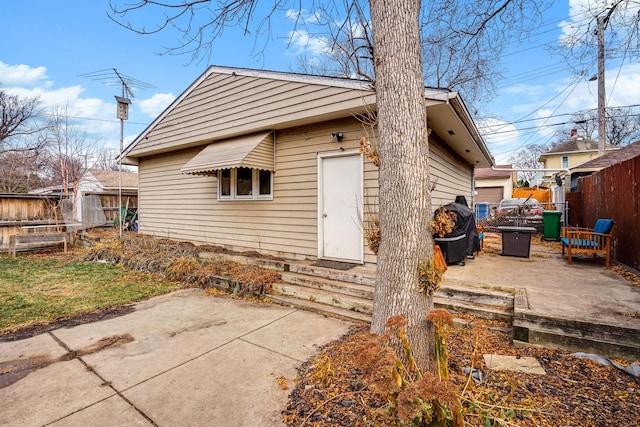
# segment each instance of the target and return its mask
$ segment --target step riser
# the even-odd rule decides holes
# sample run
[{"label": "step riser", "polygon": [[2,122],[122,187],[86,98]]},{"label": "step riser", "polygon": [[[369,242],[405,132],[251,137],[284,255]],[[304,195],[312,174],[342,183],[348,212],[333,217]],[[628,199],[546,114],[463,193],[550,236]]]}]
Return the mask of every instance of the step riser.
[{"label": "step riser", "polygon": [[272,289],[274,293],[281,294],[286,296],[293,297],[303,300],[310,301],[343,309],[371,315],[373,304],[366,300],[356,300],[347,296],[328,293],[308,292],[302,287],[279,284],[273,284]]},{"label": "step riser", "polygon": [[236,262],[241,264],[258,266],[266,269],[278,271],[289,271],[290,264],[286,262],[259,258],[255,258],[239,255],[222,254],[210,252],[200,252],[198,257],[211,261],[220,261],[224,262],[229,261]]},{"label": "step riser", "polygon": [[500,321],[507,323],[511,323],[513,318],[513,313],[506,307],[502,309],[498,308],[490,309],[479,306],[477,307],[467,307],[469,306],[462,307],[456,304],[456,301],[448,301],[440,299],[434,300],[434,308],[443,308],[455,314],[457,313],[464,314],[469,314],[483,319]]},{"label": "step riser", "polygon": [[[373,300],[374,296],[374,287],[369,287],[365,289],[353,287],[349,283],[341,282],[328,281],[322,278],[304,275],[304,276],[282,273],[281,282],[293,285],[302,286],[334,293]],[[434,296],[480,305],[513,307],[514,296],[509,294],[493,292],[489,293],[484,293],[477,291],[455,288],[443,287],[434,294]]]},{"label": "step riser", "polygon": [[302,286],[334,293],[373,300],[374,289],[372,286],[367,288],[368,289],[357,288],[348,283],[342,282],[328,282],[329,279],[326,279],[309,276],[299,276],[283,273],[281,277],[281,282],[297,286]]},{"label": "step riser", "polygon": [[513,307],[514,301],[514,296],[510,294],[493,292],[489,293],[484,293],[480,291],[473,291],[462,289],[442,286],[434,295],[435,296],[482,305],[497,306],[508,306]]},{"label": "step riser", "polygon": [[[303,287],[278,283],[271,287],[275,293],[307,301],[311,301],[322,304],[371,315],[373,304],[373,300],[369,300],[365,301],[352,299],[347,296],[328,293],[324,294],[308,291]],[[454,312],[471,314],[483,318],[493,320],[498,320],[511,323],[512,318],[512,307],[507,306],[502,308],[498,307],[483,307],[479,305],[475,307],[470,307],[459,301],[442,298],[434,298],[434,306],[437,308],[445,308]]]},{"label": "step riser", "polygon": [[[498,290],[476,289],[461,282],[459,286],[443,286],[434,296],[434,307],[444,308],[454,313],[466,313],[482,318],[503,321],[513,325],[514,345],[555,347],[573,351],[580,351],[633,360],[640,356],[640,343],[635,330],[586,322],[566,321],[562,319],[539,317],[529,309],[524,290],[517,288],[515,296]],[[368,273],[332,270],[278,261],[260,260],[242,256],[232,257],[233,261],[260,266],[282,272],[282,282],[273,286],[275,294],[266,296],[273,300],[293,307],[360,322],[371,322],[375,277]],[[209,285],[232,291],[233,284],[220,278]],[[202,258],[230,260],[229,255],[207,254]],[[307,276],[289,275],[289,271]]]},{"label": "step riser", "polygon": [[348,271],[332,270],[305,265],[291,264],[289,271],[314,277],[327,279],[362,285],[366,285],[375,286],[375,276],[367,276],[351,273]]},{"label": "step riser", "polygon": [[537,343],[530,340],[532,330],[541,336],[557,336],[566,337],[570,340],[583,339],[590,341],[604,343],[615,346],[616,345],[636,348],[640,354],[640,342],[637,335],[637,330],[628,328],[598,324],[593,324],[585,322],[572,321],[559,318],[552,319],[541,317],[532,312],[520,311],[514,317],[514,337],[519,341]]},{"label": "step riser", "polygon": [[300,309],[310,311],[324,315],[343,319],[351,321],[371,323],[371,315],[345,309],[340,309],[335,307],[304,300],[296,298],[292,298],[281,295],[272,294],[267,297],[275,302]]}]

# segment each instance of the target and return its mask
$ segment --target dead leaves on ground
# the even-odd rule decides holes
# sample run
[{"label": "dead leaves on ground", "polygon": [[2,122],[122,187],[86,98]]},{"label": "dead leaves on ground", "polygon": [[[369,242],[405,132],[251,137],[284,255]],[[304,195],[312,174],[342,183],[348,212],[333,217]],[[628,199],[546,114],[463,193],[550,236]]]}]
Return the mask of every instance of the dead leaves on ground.
[{"label": "dead leaves on ground", "polygon": [[[470,376],[464,373],[464,368],[473,366],[484,373],[482,383],[471,382],[461,397],[465,404],[467,425],[483,425],[482,410],[494,410],[496,424],[502,414],[505,425],[526,426],[543,426],[570,425],[574,426],[633,425],[640,419],[640,381],[614,368],[605,366],[591,360],[578,358],[565,351],[536,348],[515,348],[511,346],[511,331],[506,324],[467,317],[467,323],[453,331],[447,340],[448,345],[450,380],[461,393]],[[360,371],[354,364],[358,350],[369,333],[364,326],[325,346],[314,359],[303,364],[299,370],[299,382],[291,394],[288,406],[283,412],[284,422],[289,426],[369,426],[371,412],[387,405],[384,401],[366,388]],[[481,355],[486,353],[533,357],[541,363],[547,374],[543,375],[487,370]],[[473,411],[469,411],[470,402],[483,402],[474,406]]]}]

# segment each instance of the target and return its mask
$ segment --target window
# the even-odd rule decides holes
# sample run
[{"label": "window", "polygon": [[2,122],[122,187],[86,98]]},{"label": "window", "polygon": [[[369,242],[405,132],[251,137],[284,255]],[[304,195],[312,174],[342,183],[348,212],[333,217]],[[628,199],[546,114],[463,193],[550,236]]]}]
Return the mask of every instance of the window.
[{"label": "window", "polygon": [[258,170],[259,186],[259,196],[267,195],[271,195],[271,171],[265,170]]},{"label": "window", "polygon": [[218,200],[272,200],[272,172],[267,170],[261,170],[249,168],[235,168],[231,169],[218,170]]},{"label": "window", "polygon": [[249,168],[236,168],[236,196],[251,196],[253,193],[253,170]]},{"label": "window", "polygon": [[568,156],[562,156],[562,168],[567,168],[569,167]]},{"label": "window", "polygon": [[231,195],[231,169],[226,169],[221,171],[220,170],[219,181],[219,193],[221,197],[225,196],[230,197]]}]

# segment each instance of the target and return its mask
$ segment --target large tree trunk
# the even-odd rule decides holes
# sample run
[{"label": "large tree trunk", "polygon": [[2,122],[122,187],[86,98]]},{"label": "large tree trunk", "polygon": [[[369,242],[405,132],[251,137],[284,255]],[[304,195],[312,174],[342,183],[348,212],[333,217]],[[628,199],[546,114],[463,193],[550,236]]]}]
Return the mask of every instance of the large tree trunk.
[{"label": "large tree trunk", "polygon": [[419,21],[420,2],[415,0],[370,0],[374,43],[374,58],[378,120],[379,182],[379,218],[381,233],[381,242],[378,253],[377,273],[371,331],[380,335],[384,332],[387,319],[393,315],[406,314],[408,322],[408,337],[418,365],[424,371],[433,371],[435,367],[433,348],[433,330],[425,315],[433,308],[433,296],[418,292],[418,264],[433,255],[433,245],[430,235],[430,216],[431,211],[426,111],[425,105],[420,46]]}]

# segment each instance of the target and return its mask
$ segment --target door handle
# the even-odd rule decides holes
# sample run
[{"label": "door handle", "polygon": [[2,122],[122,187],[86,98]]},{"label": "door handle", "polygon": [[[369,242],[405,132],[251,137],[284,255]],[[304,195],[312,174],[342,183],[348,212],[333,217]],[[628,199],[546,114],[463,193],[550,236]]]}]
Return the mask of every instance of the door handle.
[{"label": "door handle", "polygon": [[323,213],[323,217],[326,218],[327,216],[327,214],[325,213]]}]

